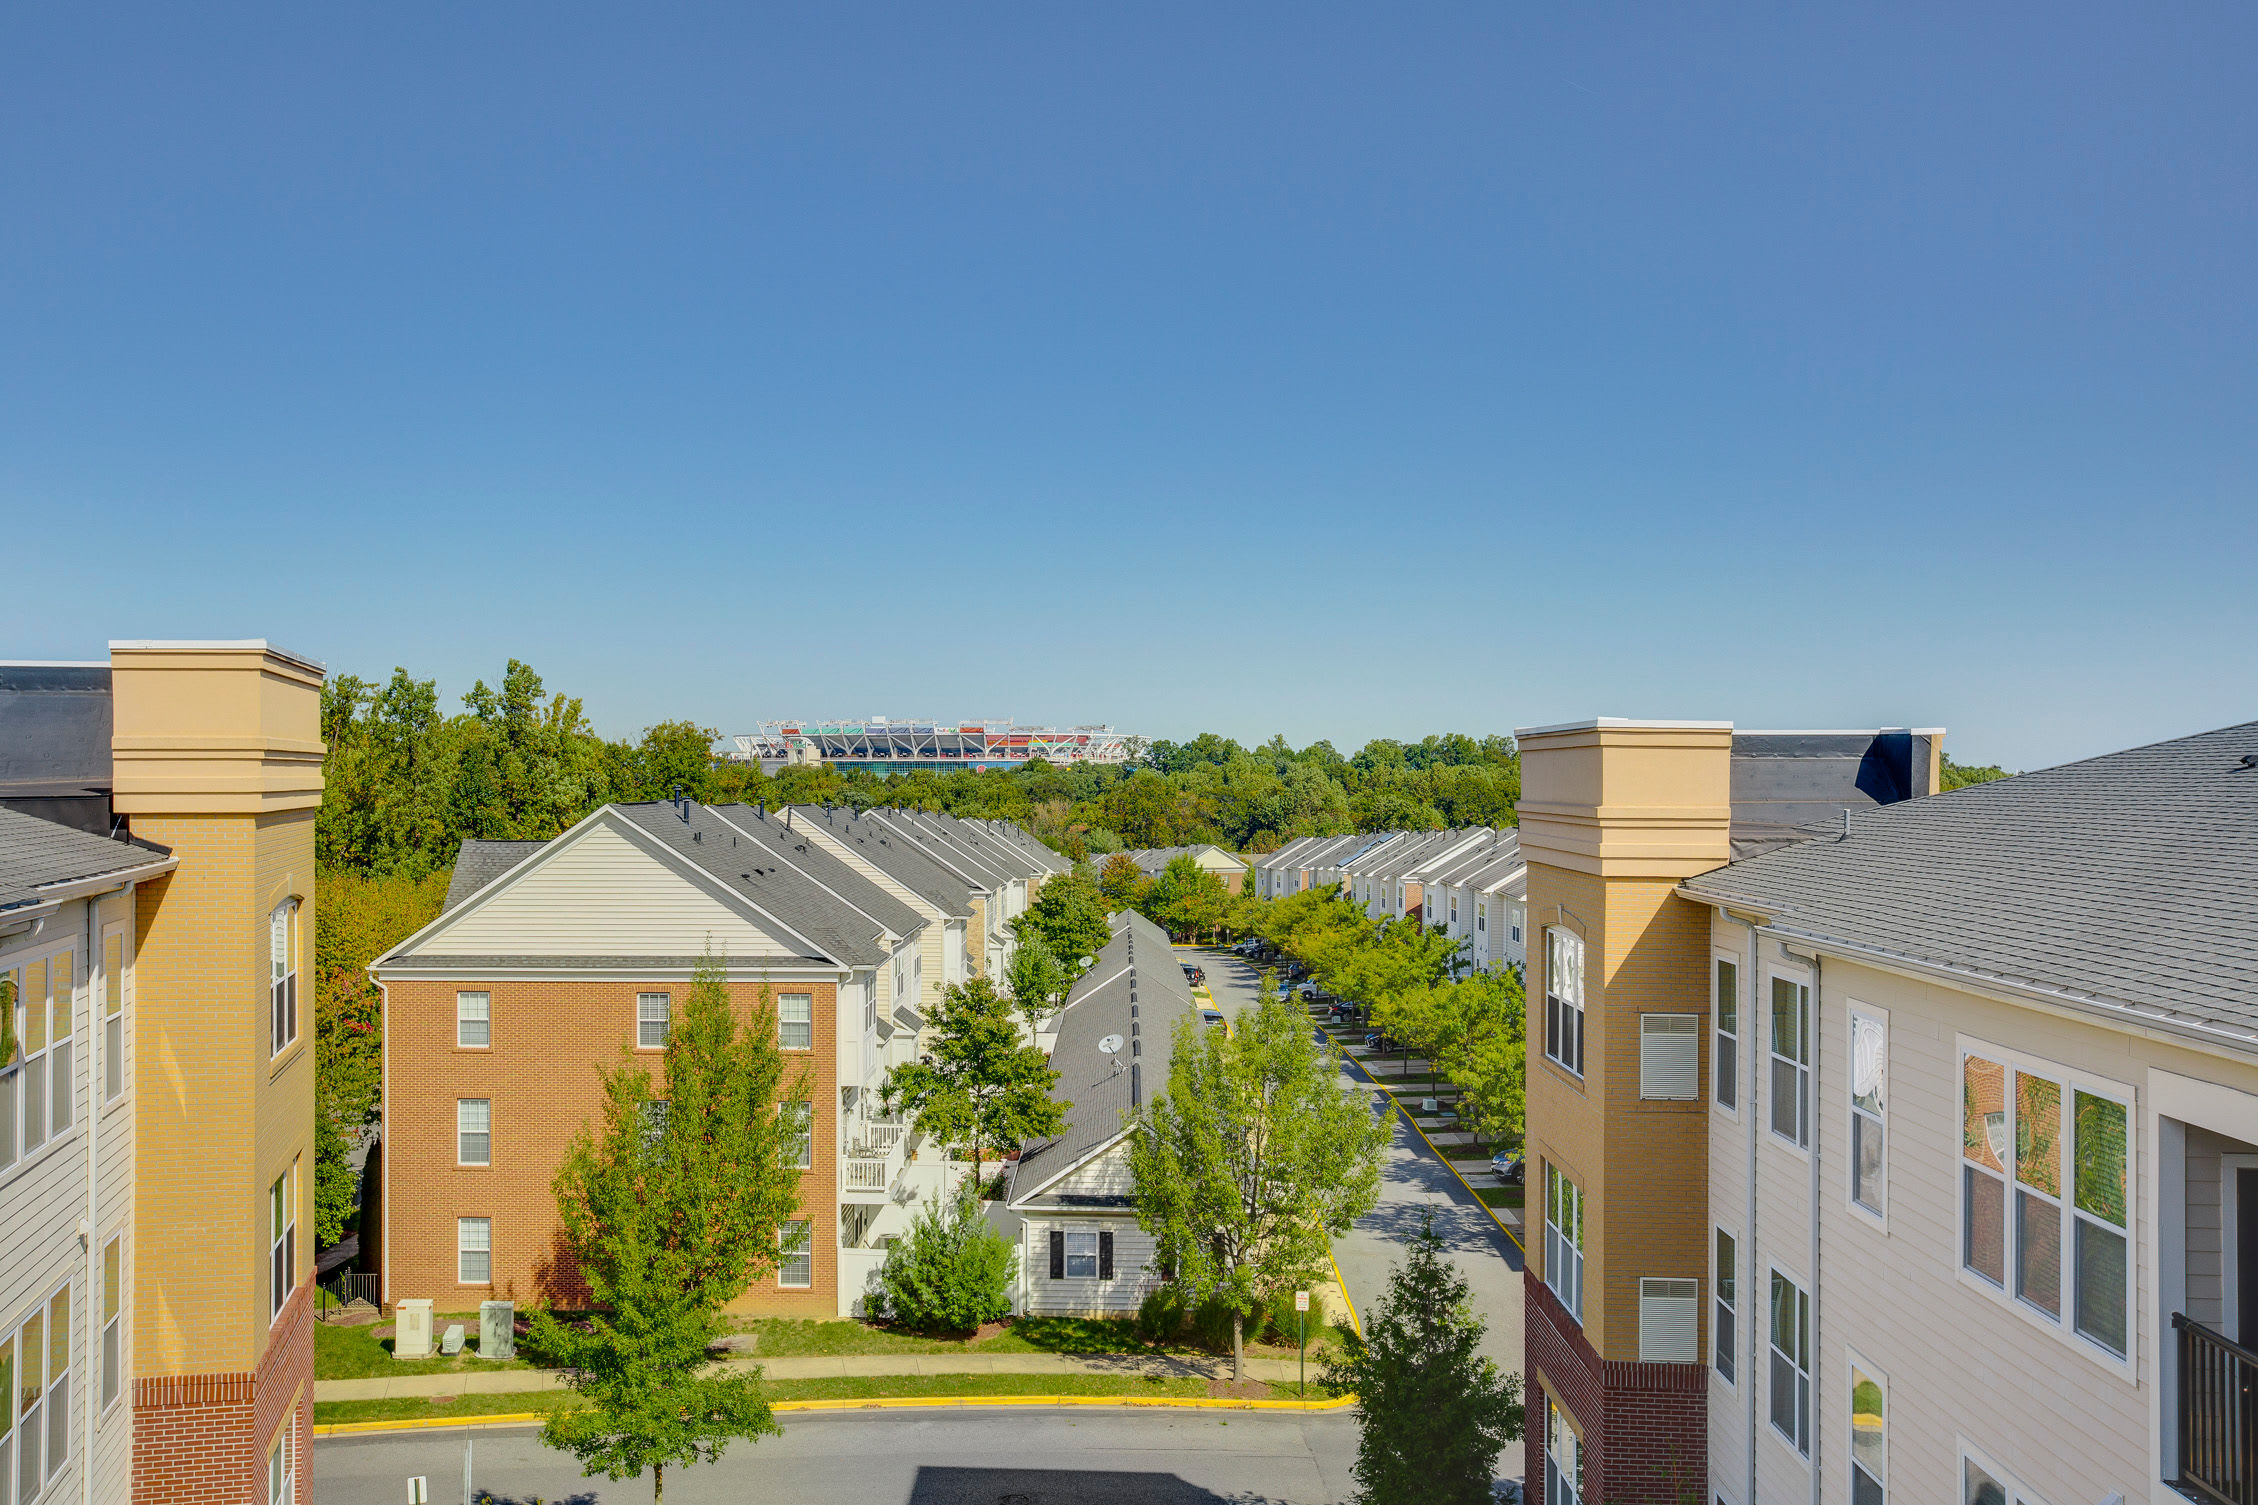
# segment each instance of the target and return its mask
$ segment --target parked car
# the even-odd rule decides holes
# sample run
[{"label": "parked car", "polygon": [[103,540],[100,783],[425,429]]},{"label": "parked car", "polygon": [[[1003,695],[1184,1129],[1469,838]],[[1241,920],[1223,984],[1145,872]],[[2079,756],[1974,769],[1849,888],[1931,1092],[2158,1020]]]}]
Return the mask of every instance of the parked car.
[{"label": "parked car", "polygon": [[1364,1048],[1370,1050],[1388,1052],[1398,1049],[1398,1043],[1381,1031],[1370,1031],[1364,1038]]},{"label": "parked car", "polygon": [[1182,969],[1187,982],[1195,987],[1204,984],[1204,971],[1201,967],[1191,964],[1182,964]]},{"label": "parked car", "polygon": [[1509,1185],[1521,1185],[1525,1172],[1524,1158],[1519,1152],[1501,1148],[1492,1155],[1490,1163],[1493,1170]]},{"label": "parked car", "polygon": [[1212,1008],[1202,1008],[1199,1013],[1204,1026],[1211,1028],[1221,1027],[1229,1035],[1229,1028],[1224,1016],[1220,1010]]},{"label": "parked car", "polygon": [[1294,993],[1305,1000],[1313,1000],[1319,997],[1323,990],[1315,980],[1303,981],[1293,989]]}]

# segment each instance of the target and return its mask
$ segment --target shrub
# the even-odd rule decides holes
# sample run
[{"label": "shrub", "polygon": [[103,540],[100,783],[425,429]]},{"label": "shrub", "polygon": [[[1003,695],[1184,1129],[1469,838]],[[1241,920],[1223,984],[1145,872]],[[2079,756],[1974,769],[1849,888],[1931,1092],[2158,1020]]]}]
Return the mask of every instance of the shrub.
[{"label": "shrub", "polygon": [[981,1213],[973,1187],[967,1182],[946,1203],[937,1203],[915,1220],[909,1233],[893,1242],[879,1274],[885,1313],[892,1321],[918,1332],[966,1333],[1008,1314],[1013,1246],[990,1226]]},{"label": "shrub", "polygon": [[1136,1321],[1136,1333],[1145,1342],[1157,1345],[1171,1341],[1181,1333],[1185,1325],[1187,1313],[1183,1295],[1173,1287],[1163,1286],[1147,1295],[1141,1303]]},{"label": "shrub", "polygon": [[[1219,1353],[1231,1353],[1233,1344],[1233,1306],[1225,1296],[1217,1295],[1200,1302],[1190,1313],[1189,1324],[1193,1339],[1200,1347]],[[1261,1314],[1258,1310],[1246,1314],[1245,1341],[1252,1342],[1256,1340]]]}]

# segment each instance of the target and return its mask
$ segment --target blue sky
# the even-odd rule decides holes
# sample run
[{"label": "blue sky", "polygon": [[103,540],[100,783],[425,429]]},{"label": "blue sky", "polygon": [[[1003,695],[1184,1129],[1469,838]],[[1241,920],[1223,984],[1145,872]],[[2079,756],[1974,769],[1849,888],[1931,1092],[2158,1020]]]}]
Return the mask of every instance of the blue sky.
[{"label": "blue sky", "polygon": [[452,694],[524,657],[614,734],[682,715],[731,731],[770,715],[992,715],[1340,743],[1610,714],[1730,718],[1746,726],[1945,724],[1961,756],[2029,767],[2258,716],[2258,90],[2258,11],[2244,5],[1741,8],[1323,7],[416,7],[13,7],[0,22],[0,654],[78,658],[121,636],[267,636],[369,678],[402,663]]}]

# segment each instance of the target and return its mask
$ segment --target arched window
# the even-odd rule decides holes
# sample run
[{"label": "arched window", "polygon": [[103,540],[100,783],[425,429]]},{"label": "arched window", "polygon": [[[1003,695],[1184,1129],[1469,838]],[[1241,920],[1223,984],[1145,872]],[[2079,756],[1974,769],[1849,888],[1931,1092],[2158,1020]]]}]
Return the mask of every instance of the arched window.
[{"label": "arched window", "polygon": [[292,897],[273,909],[270,920],[270,1054],[278,1054],[295,1041],[298,1035],[297,994],[299,901]]}]

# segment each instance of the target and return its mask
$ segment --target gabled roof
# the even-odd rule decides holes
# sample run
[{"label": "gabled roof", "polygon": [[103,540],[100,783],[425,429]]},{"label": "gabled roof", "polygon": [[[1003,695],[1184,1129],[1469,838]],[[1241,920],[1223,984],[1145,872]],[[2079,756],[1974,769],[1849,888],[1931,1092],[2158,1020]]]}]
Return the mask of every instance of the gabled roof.
[{"label": "gabled roof", "polygon": [[1189,857],[1197,861],[1201,853],[1216,852],[1243,871],[1247,868],[1246,862],[1213,843],[1198,844],[1152,849],[1130,849],[1121,854],[1130,858],[1146,875],[1156,876],[1165,871],[1168,865],[1178,857]]},{"label": "gabled roof", "polygon": [[824,954],[846,965],[874,966],[887,960],[888,950],[878,939],[879,924],[842,904],[799,869],[706,806],[659,801],[613,806],[622,816],[751,901],[756,907],[820,946]]},{"label": "gabled roof", "polygon": [[87,883],[139,874],[153,876],[176,865],[171,850],[148,842],[115,840],[0,807],[0,913],[39,906],[66,896],[64,891]]},{"label": "gabled roof", "polygon": [[1015,845],[1032,865],[1045,875],[1069,872],[1073,864],[1064,856],[1015,823],[1005,820],[983,818],[970,822]]},{"label": "gabled roof", "polygon": [[714,812],[745,837],[764,844],[771,853],[848,906],[898,938],[912,935],[926,923],[923,916],[804,832],[786,828],[781,816],[771,817],[761,808],[737,804],[715,808]]},{"label": "gabled roof", "polygon": [[900,839],[914,844],[940,866],[962,878],[974,893],[989,893],[998,890],[1008,881],[1008,875],[996,868],[990,859],[972,852],[951,836],[935,830],[921,820],[919,812],[888,808],[873,808],[865,818],[890,830]]},{"label": "gabled roof", "polygon": [[549,844],[540,840],[501,840],[467,839],[462,842],[451,876],[449,887],[441,912],[447,913],[516,866],[521,861]]},{"label": "gabled roof", "polygon": [[1263,870],[1280,870],[1300,867],[1302,855],[1315,850],[1334,838],[1305,836],[1292,839],[1270,853],[1258,855],[1252,859],[1253,866]]},{"label": "gabled roof", "polygon": [[805,805],[789,807],[792,821],[817,821],[862,857],[945,914],[957,918],[969,917],[972,885],[935,860],[924,844],[903,836],[878,822],[859,818],[846,810]]},{"label": "gabled roof", "polygon": [[1679,891],[1693,899],[1761,912],[1781,933],[2003,986],[2037,990],[2105,1012],[2128,1013],[2258,1050],[2258,721],[1852,814],[1847,831],[1806,840],[1687,879]]},{"label": "gabled roof", "polygon": [[1026,879],[1044,875],[1050,870],[1034,860],[1017,841],[1007,840],[988,828],[988,823],[964,819],[945,812],[926,812],[923,817],[926,825],[984,858],[998,871],[1011,878]]},{"label": "gabled roof", "polygon": [[[1060,1075],[1051,1096],[1066,1105],[1067,1129],[1060,1135],[1023,1153],[1014,1170],[1008,1203],[1021,1207],[1041,1197],[1043,1189],[1096,1157],[1121,1138],[1138,1110],[1164,1089],[1177,1021],[1195,1015],[1195,1002],[1166,932],[1138,913],[1127,910],[1110,917],[1116,933],[1067,996],[1050,1062]],[[1100,1049],[1114,1036],[1121,1037],[1115,1050]]]}]

